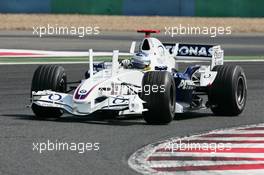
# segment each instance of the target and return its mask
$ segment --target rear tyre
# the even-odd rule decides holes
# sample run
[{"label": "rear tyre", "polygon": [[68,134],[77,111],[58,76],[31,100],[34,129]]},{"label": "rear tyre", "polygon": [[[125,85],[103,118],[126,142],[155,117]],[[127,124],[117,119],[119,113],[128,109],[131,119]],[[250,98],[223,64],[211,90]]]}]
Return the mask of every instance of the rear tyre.
[{"label": "rear tyre", "polygon": [[238,115],[244,110],[246,102],[247,96],[247,90],[246,77],[244,71],[240,66],[232,65],[218,65],[213,68],[213,71],[217,71],[217,75],[212,85],[209,89],[209,92],[208,97],[212,112],[216,115],[231,116],[236,116]]},{"label": "rear tyre", "polygon": [[166,124],[170,123],[173,119],[175,114],[175,108],[176,92],[174,79],[170,73],[166,71],[151,71],[145,73],[142,82],[142,91],[141,96],[142,100],[146,102],[143,107],[149,110],[142,113],[145,121],[149,124]]},{"label": "rear tyre", "polygon": [[[32,81],[31,90],[31,95],[33,90],[35,92],[43,90],[50,90],[58,92],[66,92],[67,83],[67,79],[66,74],[63,67],[55,65],[41,65],[35,70]],[[39,106],[35,104],[32,104],[31,108],[34,113],[36,118],[57,118],[61,116],[63,114],[63,110],[56,108],[45,107]]]}]

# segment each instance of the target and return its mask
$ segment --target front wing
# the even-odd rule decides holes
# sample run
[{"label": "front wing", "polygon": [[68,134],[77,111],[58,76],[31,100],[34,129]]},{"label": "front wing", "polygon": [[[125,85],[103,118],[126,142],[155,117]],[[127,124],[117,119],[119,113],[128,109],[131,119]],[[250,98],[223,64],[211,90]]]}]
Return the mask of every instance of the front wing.
[{"label": "front wing", "polygon": [[146,111],[147,110],[143,108],[143,103],[145,102],[141,100],[138,96],[139,95],[125,95],[101,96],[105,98],[103,101],[98,102],[95,100],[88,102],[78,103],[73,100],[73,96],[70,94],[56,92],[48,90],[43,90],[45,91],[32,92],[32,95],[31,104],[35,104],[42,107],[57,108],[59,108],[71,114],[79,116],[85,116],[100,110],[111,110],[120,111],[120,114],[124,115],[127,114],[140,114],[144,111]]}]

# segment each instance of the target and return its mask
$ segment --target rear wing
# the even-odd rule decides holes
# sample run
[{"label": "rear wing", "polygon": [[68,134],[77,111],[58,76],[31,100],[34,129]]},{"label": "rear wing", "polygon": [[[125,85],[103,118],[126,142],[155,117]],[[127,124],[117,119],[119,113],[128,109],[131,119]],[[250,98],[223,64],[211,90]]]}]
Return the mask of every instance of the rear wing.
[{"label": "rear wing", "polygon": [[169,52],[176,60],[189,61],[206,61],[211,62],[211,69],[217,65],[223,65],[224,59],[224,52],[221,48],[220,45],[208,45],[188,44],[183,44],[175,43],[177,44],[166,43],[162,43]]}]

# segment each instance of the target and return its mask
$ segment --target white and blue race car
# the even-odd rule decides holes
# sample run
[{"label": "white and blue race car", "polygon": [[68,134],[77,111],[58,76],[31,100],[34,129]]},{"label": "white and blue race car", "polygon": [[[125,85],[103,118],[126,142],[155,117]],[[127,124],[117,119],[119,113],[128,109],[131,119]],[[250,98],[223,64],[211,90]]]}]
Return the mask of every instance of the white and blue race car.
[{"label": "white and blue race car", "polygon": [[[247,96],[247,87],[245,74],[243,70],[240,66],[223,64],[224,53],[220,46],[206,45],[182,44],[176,43],[170,44],[161,42],[157,39],[149,35],[152,33],[160,33],[156,30],[140,30],[137,32],[144,32],[145,36],[139,47],[139,51],[135,52],[136,43],[132,42],[130,53],[120,53],[116,51],[102,55],[112,55],[112,64],[106,63],[93,63],[93,57],[101,55],[89,49],[89,69],[85,75],[85,79],[78,81],[79,85],[73,88],[67,87],[73,82],[67,82],[67,77],[63,67],[55,65],[42,65],[37,68],[32,79],[31,94],[31,106],[36,118],[49,118],[60,117],[65,112],[79,116],[87,116],[98,111],[102,112],[106,111],[116,115],[141,114],[147,123],[154,124],[167,124],[171,122],[176,114],[210,108],[215,115],[233,116],[238,115],[244,110]],[[209,64],[202,65],[188,66],[184,72],[178,72],[178,63],[184,61],[190,61],[209,62]],[[117,57],[125,55],[131,57],[131,59],[124,59],[120,61]]]}]

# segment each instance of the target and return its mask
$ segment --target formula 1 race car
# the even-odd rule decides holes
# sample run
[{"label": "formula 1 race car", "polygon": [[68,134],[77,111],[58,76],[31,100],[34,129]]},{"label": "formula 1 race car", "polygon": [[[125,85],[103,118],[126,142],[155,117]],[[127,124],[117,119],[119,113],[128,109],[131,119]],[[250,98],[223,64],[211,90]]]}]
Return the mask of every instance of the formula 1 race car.
[{"label": "formula 1 race car", "polygon": [[[63,67],[55,65],[42,65],[37,68],[32,79],[31,96],[31,107],[37,118],[44,118],[59,117],[65,112],[79,116],[85,116],[99,111],[104,112],[109,111],[116,115],[138,114],[142,114],[146,122],[152,124],[167,124],[171,122],[176,114],[210,108],[215,115],[232,116],[238,115],[244,110],[247,96],[247,87],[245,74],[243,70],[240,66],[232,65],[223,65],[223,60],[224,54],[219,45],[202,45],[170,43],[162,43],[157,39],[149,36],[152,33],[160,33],[156,30],[139,30],[138,32],[145,33],[145,36],[139,47],[139,51],[135,52],[136,43],[132,42],[130,53],[119,53],[117,50],[103,55],[112,55],[112,64],[106,62],[98,63],[93,63],[93,57],[101,55],[89,49],[89,69],[85,74],[85,79],[80,81],[78,86],[72,88],[68,88],[67,77]],[[209,62],[209,64],[201,65],[189,65],[184,72],[178,72],[178,62],[187,61]],[[128,59],[118,60],[119,56],[124,56],[124,55],[132,57]]]}]

